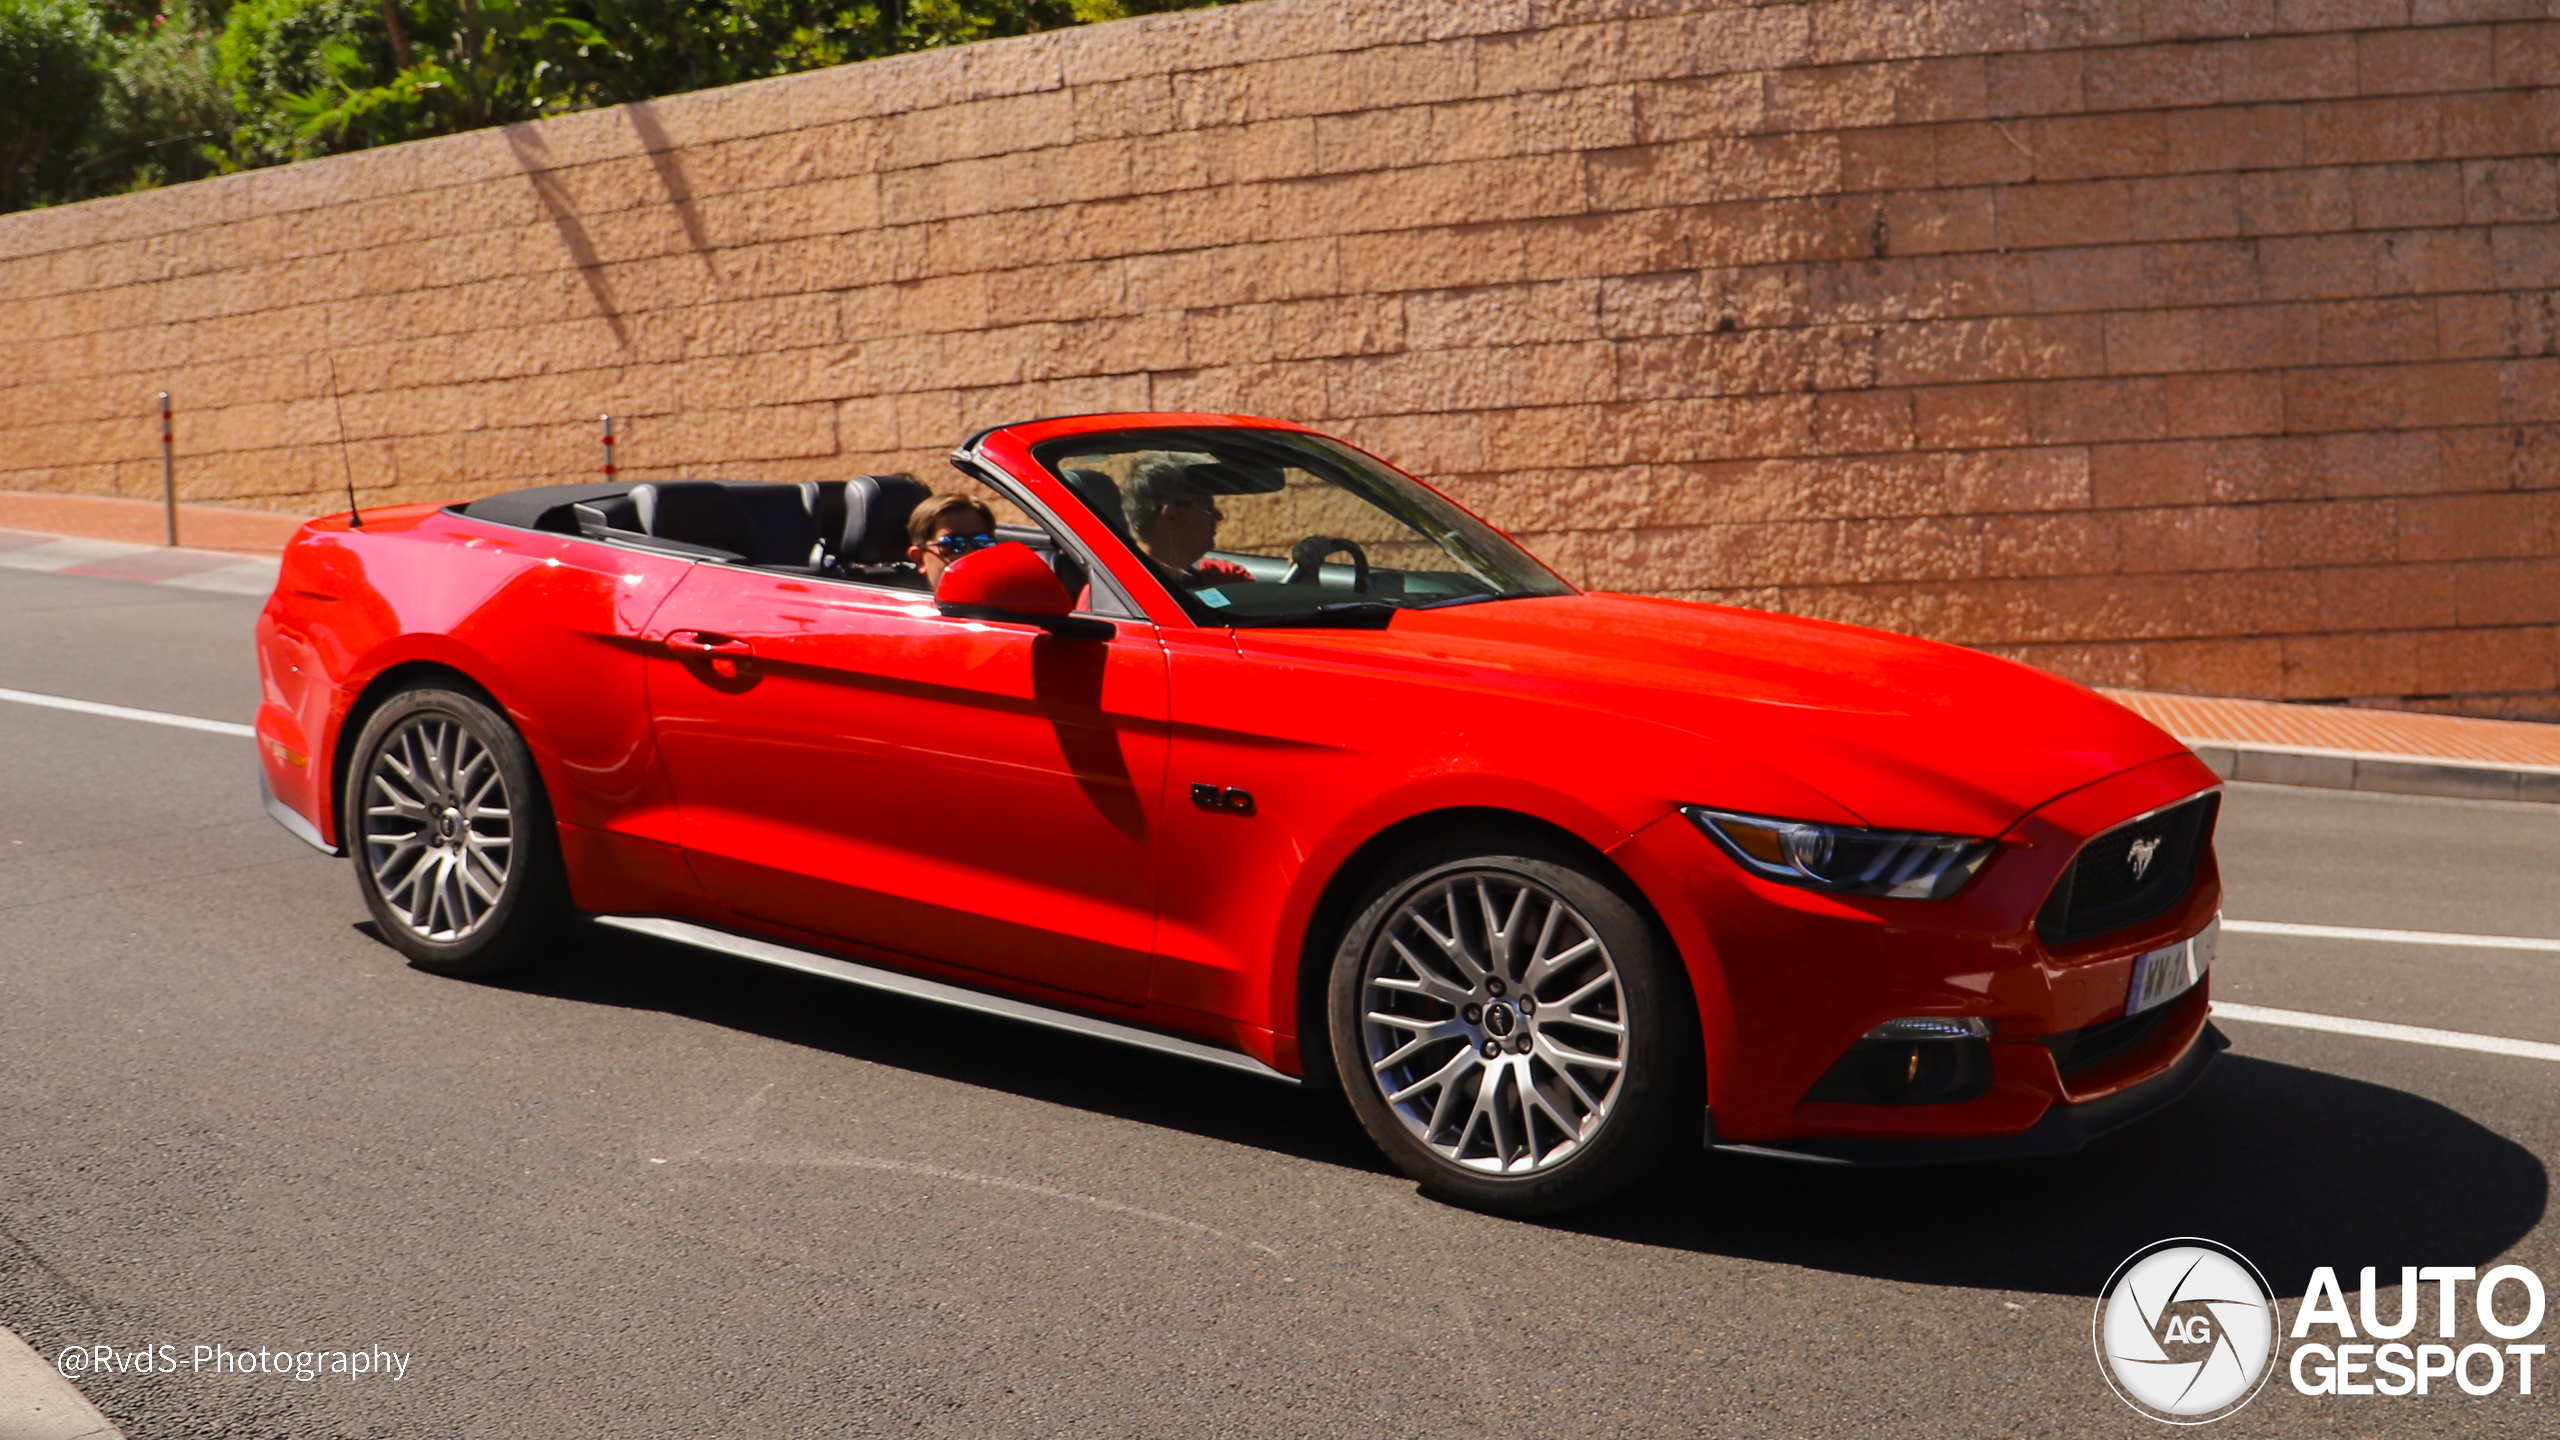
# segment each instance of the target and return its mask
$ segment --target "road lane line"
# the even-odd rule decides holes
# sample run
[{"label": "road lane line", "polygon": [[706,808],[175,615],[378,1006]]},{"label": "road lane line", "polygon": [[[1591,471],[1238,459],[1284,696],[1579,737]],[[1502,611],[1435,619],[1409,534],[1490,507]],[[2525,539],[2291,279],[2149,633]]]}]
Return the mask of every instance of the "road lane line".
[{"label": "road lane line", "polygon": [[2225,919],[2223,932],[2474,948],[2518,950],[2560,953],[2560,939],[2331,926]]},{"label": "road lane line", "polygon": [[248,725],[1,688],[0,700],[79,713],[129,720],[252,739],[255,731]]},{"label": "road lane line", "polygon": [[2215,1001],[2211,1013],[2218,1018],[2508,1056],[2560,1062],[2560,1045],[2406,1025]]}]

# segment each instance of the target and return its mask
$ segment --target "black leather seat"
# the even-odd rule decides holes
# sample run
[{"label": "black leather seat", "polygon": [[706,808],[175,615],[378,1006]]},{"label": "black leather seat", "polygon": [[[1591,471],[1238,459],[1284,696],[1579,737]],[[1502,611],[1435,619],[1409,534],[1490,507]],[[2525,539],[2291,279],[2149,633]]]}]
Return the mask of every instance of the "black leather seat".
[{"label": "black leather seat", "polygon": [[907,524],[914,510],[930,493],[922,483],[907,476],[863,475],[844,482],[841,521],[834,553],[838,565],[847,568],[892,565],[904,560],[909,543]]},{"label": "black leather seat", "polygon": [[572,506],[581,532],[595,537],[653,544],[660,548],[767,567],[808,570],[821,563],[820,532],[798,485],[681,480],[637,483],[623,493]]},{"label": "black leather seat", "polygon": [[822,548],[822,560],[830,561],[834,558],[833,549],[842,530],[846,482],[842,481],[803,481],[798,487],[803,507],[815,519]]},{"label": "black leather seat", "polygon": [[732,481],[719,487],[728,494],[743,525],[745,545],[740,547],[748,563],[755,566],[815,570],[825,559],[818,519],[810,510],[800,485]]},{"label": "black leather seat", "polygon": [[721,484],[704,480],[636,483],[622,493],[571,506],[579,531],[591,538],[618,541],[676,553],[733,561],[745,558],[746,526]]},{"label": "black leather seat", "polygon": [[714,481],[667,481],[637,484],[628,495],[637,517],[636,530],[652,538],[708,547],[743,556],[748,552],[748,527],[741,507],[732,499],[726,486]]}]

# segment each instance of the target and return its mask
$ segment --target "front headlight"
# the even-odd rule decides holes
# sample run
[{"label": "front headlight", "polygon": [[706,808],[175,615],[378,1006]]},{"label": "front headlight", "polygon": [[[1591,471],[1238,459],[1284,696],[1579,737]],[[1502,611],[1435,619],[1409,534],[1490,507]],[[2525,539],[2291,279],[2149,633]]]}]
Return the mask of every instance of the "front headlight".
[{"label": "front headlight", "polygon": [[1687,806],[1681,812],[1748,870],[1765,879],[1836,893],[1933,900],[1946,899],[1964,886],[1993,852],[1993,840],[1840,826],[1751,815]]}]

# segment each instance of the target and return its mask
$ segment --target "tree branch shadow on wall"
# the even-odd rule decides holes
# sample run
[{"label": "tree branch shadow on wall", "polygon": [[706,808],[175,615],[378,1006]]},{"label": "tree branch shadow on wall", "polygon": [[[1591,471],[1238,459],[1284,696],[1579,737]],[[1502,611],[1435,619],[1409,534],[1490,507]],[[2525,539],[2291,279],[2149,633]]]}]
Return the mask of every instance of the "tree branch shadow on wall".
[{"label": "tree branch shadow on wall", "polygon": [[712,260],[710,243],[687,178],[678,159],[677,146],[656,116],[651,101],[633,102],[622,107],[626,119],[642,143],[647,157],[684,232],[690,249],[715,281],[721,278]]},{"label": "tree branch shadow on wall", "polygon": [[[2536,1154],[2435,1100],[2346,1077],[2226,1052],[2180,1104],[2070,1156],[1989,1164],[1862,1170],[1686,1152],[1633,1192],[1584,1212],[1530,1224],[1656,1247],[1920,1284],[2073,1296],[2093,1296],[2123,1259],[2148,1242],[2185,1234],[2218,1240],[2252,1258],[2283,1297],[2299,1296],[2313,1266],[2374,1266],[2487,1264],[2537,1227],[2547,1207],[2548,1171]],[[593,930],[577,956],[513,988],[581,1003],[656,1010],[911,1072],[1388,1178],[1392,1173],[1338,1098],[1231,1071],[941,1007],[626,934]]]},{"label": "tree branch shadow on wall", "polygon": [[627,327],[603,273],[602,260],[557,174],[539,130],[533,123],[516,123],[501,127],[507,144],[522,169],[536,197],[559,234],[597,309],[622,350],[632,349]]}]

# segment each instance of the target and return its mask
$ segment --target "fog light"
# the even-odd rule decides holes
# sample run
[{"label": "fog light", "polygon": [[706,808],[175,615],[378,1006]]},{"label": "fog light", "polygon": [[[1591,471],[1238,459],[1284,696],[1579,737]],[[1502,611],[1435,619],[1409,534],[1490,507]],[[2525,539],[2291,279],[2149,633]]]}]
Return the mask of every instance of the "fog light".
[{"label": "fog light", "polygon": [[1924,1017],[1899,1018],[1885,1022],[1867,1031],[1863,1039],[1877,1041],[1904,1041],[1984,1039],[1992,1033],[1992,1024],[1983,1017]]},{"label": "fog light", "polygon": [[1978,1097],[1990,1087],[1991,1059],[1986,1039],[1991,1025],[1981,1017],[1904,1017],[1877,1027],[1847,1049],[1806,1094],[1807,1101],[1892,1105],[1960,1104]]}]

